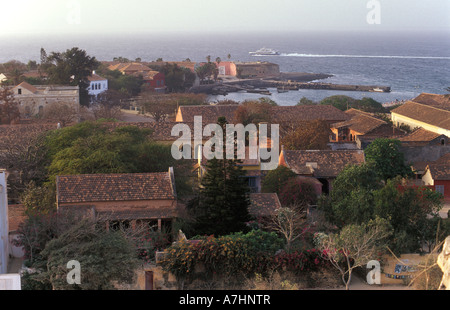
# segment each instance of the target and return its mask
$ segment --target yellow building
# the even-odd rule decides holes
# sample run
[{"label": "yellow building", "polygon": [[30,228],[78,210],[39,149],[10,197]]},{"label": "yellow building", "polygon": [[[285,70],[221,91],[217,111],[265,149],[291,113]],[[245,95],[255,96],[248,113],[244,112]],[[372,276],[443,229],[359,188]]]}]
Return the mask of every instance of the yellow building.
[{"label": "yellow building", "polygon": [[411,101],[409,101],[397,108],[391,111],[391,120],[395,126],[407,125],[412,129],[419,127],[438,134],[443,134],[450,138],[450,96],[445,95],[428,94],[424,93]]},{"label": "yellow building", "polygon": [[42,115],[47,107],[52,104],[57,103],[65,104],[73,107],[76,112],[79,111],[80,100],[79,93],[79,86],[44,85],[40,86],[36,85],[31,85],[27,82],[23,82],[11,89],[15,99],[19,104],[19,109],[21,114],[27,117],[31,117],[37,115]]}]

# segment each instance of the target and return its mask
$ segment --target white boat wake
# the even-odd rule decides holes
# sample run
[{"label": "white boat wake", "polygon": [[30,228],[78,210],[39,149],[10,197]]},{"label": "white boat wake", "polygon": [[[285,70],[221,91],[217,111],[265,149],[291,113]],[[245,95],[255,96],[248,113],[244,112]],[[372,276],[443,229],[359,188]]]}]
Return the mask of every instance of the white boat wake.
[{"label": "white boat wake", "polygon": [[431,59],[450,60],[450,57],[440,56],[401,56],[379,55],[335,55],[329,54],[331,55],[321,54],[314,54],[292,53],[281,53],[280,56],[291,57],[300,57],[323,58],[376,58],[380,58],[403,59]]}]

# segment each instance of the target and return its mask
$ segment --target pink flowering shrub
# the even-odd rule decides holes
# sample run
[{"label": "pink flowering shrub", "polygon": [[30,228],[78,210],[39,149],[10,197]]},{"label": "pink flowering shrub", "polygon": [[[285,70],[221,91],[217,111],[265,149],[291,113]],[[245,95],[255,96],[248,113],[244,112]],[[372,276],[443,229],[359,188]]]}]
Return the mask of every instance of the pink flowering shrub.
[{"label": "pink flowering shrub", "polygon": [[294,252],[290,253],[280,252],[281,240],[273,233],[258,232],[251,236],[242,234],[237,234],[219,237],[219,238],[210,237],[201,240],[180,242],[173,245],[167,249],[165,258],[162,263],[163,269],[172,273],[176,276],[182,278],[187,278],[194,273],[197,266],[202,265],[203,271],[208,275],[217,275],[236,276],[241,275],[252,276],[256,273],[263,275],[263,276],[274,270],[283,271],[291,271],[297,273],[313,271],[326,264],[318,250],[314,249]]}]

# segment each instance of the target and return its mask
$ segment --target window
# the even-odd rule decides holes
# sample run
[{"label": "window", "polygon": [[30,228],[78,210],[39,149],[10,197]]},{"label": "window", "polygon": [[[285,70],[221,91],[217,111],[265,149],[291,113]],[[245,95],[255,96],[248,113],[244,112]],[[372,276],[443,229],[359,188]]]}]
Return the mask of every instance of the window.
[{"label": "window", "polygon": [[258,186],[257,181],[255,177],[248,177],[248,184],[250,191],[254,193],[258,192]]},{"label": "window", "polygon": [[119,221],[111,221],[109,227],[112,231],[125,230],[129,229],[131,226],[130,221],[128,220],[121,220],[123,221],[117,220]]},{"label": "window", "polygon": [[445,191],[444,185],[435,185],[435,190],[443,195],[444,195],[444,189]]},{"label": "window", "polygon": [[21,95],[22,94],[22,90],[20,87],[18,90],[18,95]]}]

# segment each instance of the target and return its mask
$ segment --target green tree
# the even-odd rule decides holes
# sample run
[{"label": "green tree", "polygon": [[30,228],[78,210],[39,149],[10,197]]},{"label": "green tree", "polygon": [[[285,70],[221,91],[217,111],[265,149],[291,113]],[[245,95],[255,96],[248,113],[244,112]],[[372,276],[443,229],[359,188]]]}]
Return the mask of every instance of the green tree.
[{"label": "green tree", "polygon": [[392,250],[397,253],[401,253],[421,251],[422,245],[430,240],[430,234],[436,236],[437,231],[429,232],[430,226],[437,229],[436,225],[431,224],[439,218],[438,212],[442,207],[442,198],[440,194],[426,187],[408,186],[403,184],[401,178],[398,177],[387,181],[384,187],[374,192],[374,216],[383,218],[389,220],[394,230],[393,238],[391,241]]},{"label": "green tree", "polygon": [[151,140],[151,130],[143,129],[133,126],[122,126],[113,130],[101,122],[84,122],[73,126],[53,131],[47,137],[48,154],[50,162],[48,173],[51,181],[55,179],[56,175],[71,174],[106,173],[162,172],[167,171],[169,167],[174,165],[175,161],[170,154],[170,145],[162,145]]},{"label": "green tree", "polygon": [[442,207],[441,195],[427,188],[411,186],[402,183],[401,177],[388,180],[386,184],[382,182],[373,166],[369,164],[358,166],[350,166],[340,173],[333,184],[333,189],[329,196],[321,197],[319,205],[328,220],[340,228],[349,225],[360,225],[376,218],[388,220],[394,232],[388,242],[391,249],[397,253],[403,253],[419,251],[422,244],[430,241],[430,225],[434,225],[432,220],[437,218],[438,212]]},{"label": "green tree", "polygon": [[183,194],[191,191],[189,184],[192,176],[191,170],[186,161],[176,161],[171,154],[171,146],[153,141],[152,136],[152,131],[148,129],[141,129],[135,126],[123,126],[113,129],[101,121],[85,122],[51,132],[46,136],[47,161],[49,162],[47,170],[48,181],[51,185],[58,175],[105,173],[139,173],[166,172],[172,166],[175,171],[175,181],[177,189]]},{"label": "green tree", "polygon": [[317,103],[312,100],[309,99],[305,97],[302,97],[297,104],[298,105],[316,105]]},{"label": "green tree", "polygon": [[114,71],[104,68],[96,71],[100,74],[105,78],[108,79],[108,89],[119,92],[128,98],[137,95],[141,92],[141,88],[143,84],[143,77],[139,75],[137,76],[130,75],[126,75],[122,74],[119,70],[114,70]]},{"label": "green tree", "polygon": [[195,71],[197,75],[200,79],[203,82],[206,78],[210,78],[211,76],[215,76],[215,75],[217,68],[216,64],[209,61],[208,62],[201,65],[195,69]]},{"label": "green tree", "polygon": [[43,214],[51,214],[56,211],[56,192],[54,187],[47,185],[37,186],[34,182],[30,182],[25,189],[21,197],[21,202],[25,209],[24,213],[29,216]]},{"label": "green tree", "polygon": [[283,187],[286,182],[291,178],[296,177],[296,175],[293,171],[286,167],[280,165],[275,169],[268,172],[264,177],[262,183],[261,191],[265,193],[276,193],[278,194]]},{"label": "green tree", "polygon": [[407,177],[412,176],[412,169],[406,165],[403,153],[400,151],[401,143],[398,139],[378,138],[371,143],[365,150],[365,154],[367,162],[372,163],[379,176],[384,180],[390,179],[399,176]]},{"label": "green tree", "polygon": [[181,67],[176,64],[167,63],[158,70],[165,75],[165,83],[167,87],[169,92],[182,92],[193,85],[195,80],[195,74],[188,69]]},{"label": "green tree", "polygon": [[343,95],[335,95],[323,99],[319,104],[331,105],[343,111],[353,108],[367,112],[375,113],[376,112],[385,113],[383,112],[387,112],[380,102],[378,102],[371,98],[366,97],[361,99],[355,99],[351,97]]},{"label": "green tree", "polygon": [[92,73],[100,64],[95,57],[88,56],[86,52],[76,47],[71,48],[62,53],[58,52],[52,52],[47,58],[47,62],[52,65],[47,68],[48,78],[50,83],[57,84],[79,86],[80,98],[80,104],[85,105],[89,105],[89,97],[87,88],[90,84],[88,78]]},{"label": "green tree", "polygon": [[[92,220],[85,219],[73,225],[57,237],[48,242],[45,248],[41,253],[45,264],[40,267],[45,270],[40,276],[41,279],[50,283],[53,289],[59,290],[62,289],[111,290],[116,288],[115,284],[130,283],[134,280],[135,271],[139,264],[136,251],[131,243],[126,237],[123,231],[107,231],[99,226]],[[68,270],[66,266],[69,260],[77,260],[80,264],[80,284],[68,284],[67,277]]]},{"label": "green tree", "polygon": [[[237,164],[241,161],[232,159],[225,159],[225,149],[222,149],[224,159],[214,158],[206,162],[206,173],[202,178],[198,197],[191,201],[188,207],[195,220],[193,224],[194,230],[199,234],[206,234],[223,235],[246,230],[246,223],[251,219],[248,212],[249,202],[249,189],[244,177],[244,173],[241,166]],[[225,120],[222,116],[218,122],[225,132]]]},{"label": "green tree", "polygon": [[379,179],[375,169],[370,164],[363,164],[361,165],[349,165],[339,174],[333,183],[333,188],[329,196],[322,196],[319,202],[319,206],[324,212],[327,219],[341,228],[346,225],[353,224],[360,224],[366,222],[372,218],[373,212],[373,192],[378,189],[382,188],[382,184]]}]

